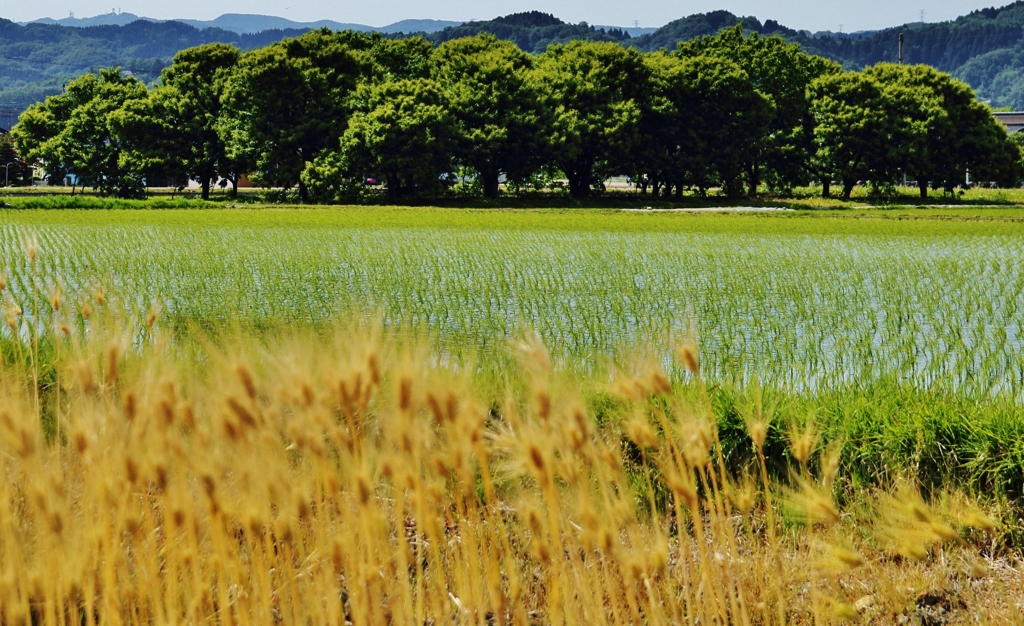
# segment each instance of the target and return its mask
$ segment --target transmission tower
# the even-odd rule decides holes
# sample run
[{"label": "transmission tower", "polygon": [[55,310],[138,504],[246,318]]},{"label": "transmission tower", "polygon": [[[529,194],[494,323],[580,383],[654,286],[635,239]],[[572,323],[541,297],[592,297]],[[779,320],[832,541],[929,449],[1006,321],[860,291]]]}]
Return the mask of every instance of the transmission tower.
[{"label": "transmission tower", "polygon": [[0,128],[9,131],[18,120],[23,108],[14,106],[0,105]]}]

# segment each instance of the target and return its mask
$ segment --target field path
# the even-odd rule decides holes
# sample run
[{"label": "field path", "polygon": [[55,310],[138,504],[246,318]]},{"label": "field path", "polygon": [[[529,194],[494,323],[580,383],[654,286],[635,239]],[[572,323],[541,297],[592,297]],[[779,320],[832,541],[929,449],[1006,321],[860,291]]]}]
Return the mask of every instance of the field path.
[{"label": "field path", "polygon": [[656,209],[651,207],[637,209],[633,208],[620,209],[625,212],[664,213],[697,213],[720,212],[740,213],[755,212],[791,212],[795,209],[780,207],[705,207]]}]

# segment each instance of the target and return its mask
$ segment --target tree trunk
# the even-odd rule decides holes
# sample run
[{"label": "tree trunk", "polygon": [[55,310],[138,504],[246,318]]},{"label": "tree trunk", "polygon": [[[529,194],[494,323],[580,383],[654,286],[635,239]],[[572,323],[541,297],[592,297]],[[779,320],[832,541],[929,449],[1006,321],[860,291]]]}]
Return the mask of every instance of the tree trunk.
[{"label": "tree trunk", "polygon": [[402,194],[401,189],[401,184],[398,175],[389,175],[385,174],[384,178],[386,183],[389,203],[396,203],[400,199]]},{"label": "tree trunk", "polygon": [[923,200],[928,198],[928,181],[919,179],[918,181],[920,196]]},{"label": "tree trunk", "polygon": [[724,189],[728,198],[735,199],[741,196],[743,191],[743,186],[741,181],[738,176],[727,176],[723,184]]},{"label": "tree trunk", "polygon": [[569,183],[570,196],[577,199],[587,198],[590,193],[590,185],[585,174],[579,173],[567,173],[567,176]]},{"label": "tree trunk", "polygon": [[231,198],[236,200],[238,193],[238,185],[240,176],[236,174],[230,179],[232,184]]},{"label": "tree trunk", "polygon": [[202,181],[201,196],[202,200],[206,201],[210,199],[210,178],[204,177]]},{"label": "tree trunk", "polygon": [[828,178],[821,178],[822,188],[822,198],[830,198],[830,190],[831,180]]},{"label": "tree trunk", "polygon": [[305,204],[309,202],[309,196],[308,189],[304,182],[299,181],[299,202]]},{"label": "tree trunk", "polygon": [[562,168],[568,178],[571,198],[579,199],[587,198],[591,196],[594,176],[594,159],[587,156],[583,156],[570,162],[568,167]]},{"label": "tree trunk", "polygon": [[842,198],[845,200],[849,200],[851,196],[853,188],[855,187],[856,181],[852,181],[852,182],[844,180],[843,187],[843,191]]},{"label": "tree trunk", "polygon": [[749,196],[752,198],[756,198],[759,184],[759,167],[757,163],[751,165],[748,173],[749,177]]},{"label": "tree trunk", "polygon": [[483,188],[484,196],[489,199],[498,199],[500,185],[499,180],[499,174],[496,168],[486,171],[481,171],[481,176],[483,184]]}]

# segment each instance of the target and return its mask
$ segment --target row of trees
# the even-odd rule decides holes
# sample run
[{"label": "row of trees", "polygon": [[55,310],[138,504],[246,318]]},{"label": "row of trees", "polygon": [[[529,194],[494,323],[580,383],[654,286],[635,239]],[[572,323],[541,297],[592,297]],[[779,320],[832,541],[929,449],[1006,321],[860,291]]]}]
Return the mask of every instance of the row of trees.
[{"label": "row of trees", "polygon": [[52,176],[74,173],[83,183],[118,196],[141,195],[147,182],[200,180],[205,198],[215,180],[237,181],[242,173],[267,186],[297,188],[301,201],[336,201],[365,194],[367,179],[382,180],[391,199],[438,195],[459,180],[488,197],[497,197],[501,181],[514,190],[563,176],[573,197],[587,197],[611,175],[628,175],[644,193],[675,194],[721,187],[730,197],[756,193],[762,184],[780,192],[813,180],[840,181],[846,196],[859,181],[881,188],[911,177],[926,195],[929,185],[951,191],[968,177],[1015,186],[1021,178],[1021,154],[969,87],[927,66],[879,65],[861,72],[845,72],[834,62],[807,54],[780,38],[745,34],[737,27],[679,45],[679,49],[645,54],[610,42],[572,42],[533,56],[488,34],[448,41],[436,48],[421,38],[390,40],[377,35],[319,30],[243,54],[230,45],[212,44],[181,51],[151,89],[114,68],[70,82],[64,92],[28,109],[12,132],[22,155],[42,161]]}]

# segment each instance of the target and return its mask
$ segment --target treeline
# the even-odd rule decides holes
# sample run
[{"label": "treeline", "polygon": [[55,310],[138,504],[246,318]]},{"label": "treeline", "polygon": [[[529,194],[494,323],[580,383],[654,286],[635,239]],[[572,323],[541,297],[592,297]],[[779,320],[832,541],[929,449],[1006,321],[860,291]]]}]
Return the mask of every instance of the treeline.
[{"label": "treeline", "polygon": [[237,181],[243,173],[262,185],[296,189],[302,202],[352,201],[377,192],[374,183],[381,182],[391,200],[440,197],[455,188],[494,199],[502,187],[512,192],[566,182],[569,194],[580,199],[600,190],[611,175],[627,175],[644,193],[681,196],[687,189],[705,196],[714,187],[735,198],[766,188],[778,193],[821,180],[826,196],[835,180],[846,197],[859,182],[881,192],[906,179],[917,181],[924,196],[930,187],[950,191],[972,179],[1012,186],[1022,179],[1021,153],[967,85],[929,67],[882,64],[860,72],[844,72],[836,62],[810,55],[782,38],[745,34],[739,26],[682,44],[672,52],[645,53],[610,42],[570,42],[533,56],[488,34],[452,40],[435,48],[422,38],[390,39],[374,34],[320,30],[244,53],[227,44],[204,45],[179,52],[152,89],[116,68],[82,76],[68,84],[65,92],[28,109],[11,133],[23,158],[44,163],[51,177],[60,180],[71,172],[84,184],[123,198],[144,195],[147,182],[200,180],[205,198],[217,180]]}]

